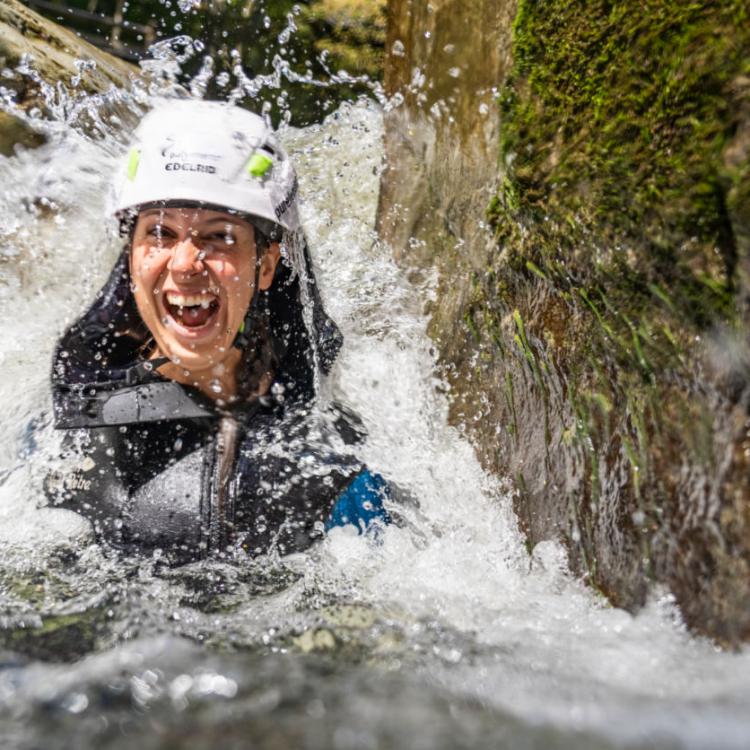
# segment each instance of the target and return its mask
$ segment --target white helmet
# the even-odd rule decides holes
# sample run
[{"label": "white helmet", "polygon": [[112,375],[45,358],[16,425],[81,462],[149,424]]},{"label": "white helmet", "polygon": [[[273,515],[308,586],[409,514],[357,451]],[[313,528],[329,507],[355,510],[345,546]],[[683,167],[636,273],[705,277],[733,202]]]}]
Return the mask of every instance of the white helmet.
[{"label": "white helmet", "polygon": [[116,176],[113,213],[121,217],[128,211],[153,203],[195,203],[231,209],[261,220],[259,226],[295,231],[300,227],[296,196],[298,189],[297,177],[286,153],[279,145],[271,129],[261,117],[235,106],[218,102],[173,99],[162,102],[145,116],[135,132],[135,141]]}]

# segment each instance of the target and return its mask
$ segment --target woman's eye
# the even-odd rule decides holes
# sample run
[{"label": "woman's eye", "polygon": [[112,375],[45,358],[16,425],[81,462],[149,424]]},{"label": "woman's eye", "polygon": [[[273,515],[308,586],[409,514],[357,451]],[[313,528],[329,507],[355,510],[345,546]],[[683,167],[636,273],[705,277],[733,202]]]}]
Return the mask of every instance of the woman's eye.
[{"label": "woman's eye", "polygon": [[233,234],[222,232],[218,232],[207,236],[206,239],[209,243],[214,244],[220,244],[224,245],[229,246],[236,244],[236,240]]},{"label": "woman's eye", "polygon": [[174,236],[174,234],[171,230],[166,227],[162,225],[155,225],[148,229],[146,235],[161,240],[170,238]]}]

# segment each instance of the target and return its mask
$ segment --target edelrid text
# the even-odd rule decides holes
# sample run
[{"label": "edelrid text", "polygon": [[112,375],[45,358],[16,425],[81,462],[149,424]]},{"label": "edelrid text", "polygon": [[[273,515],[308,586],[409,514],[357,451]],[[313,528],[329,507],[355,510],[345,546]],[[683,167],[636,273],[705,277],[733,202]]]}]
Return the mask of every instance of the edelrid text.
[{"label": "edelrid text", "polygon": [[212,174],[216,173],[216,167],[209,165],[190,163],[168,162],[165,167],[165,171],[175,171],[198,172]]}]

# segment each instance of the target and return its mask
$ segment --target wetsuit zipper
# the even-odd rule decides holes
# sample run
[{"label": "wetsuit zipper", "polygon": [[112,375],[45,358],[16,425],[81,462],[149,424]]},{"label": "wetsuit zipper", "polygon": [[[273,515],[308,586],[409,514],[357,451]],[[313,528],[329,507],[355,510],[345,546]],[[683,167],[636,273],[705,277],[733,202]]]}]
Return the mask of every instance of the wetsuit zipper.
[{"label": "wetsuit zipper", "polygon": [[203,526],[207,535],[206,544],[206,553],[223,552],[232,543],[235,511],[235,489],[233,478],[237,450],[238,424],[234,417],[226,416],[221,418],[217,431],[214,451],[208,450],[206,455],[209,465],[204,467],[203,496],[204,500],[203,517]]}]

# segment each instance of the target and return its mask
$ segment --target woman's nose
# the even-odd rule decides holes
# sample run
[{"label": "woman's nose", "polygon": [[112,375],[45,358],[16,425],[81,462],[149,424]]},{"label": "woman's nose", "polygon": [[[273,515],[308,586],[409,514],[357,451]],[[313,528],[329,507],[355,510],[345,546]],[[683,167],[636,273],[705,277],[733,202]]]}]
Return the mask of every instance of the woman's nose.
[{"label": "woman's nose", "polygon": [[199,248],[193,243],[192,239],[188,237],[174,245],[171,257],[168,266],[170,271],[177,274],[194,275],[200,273],[204,270],[203,259],[203,254]]}]

